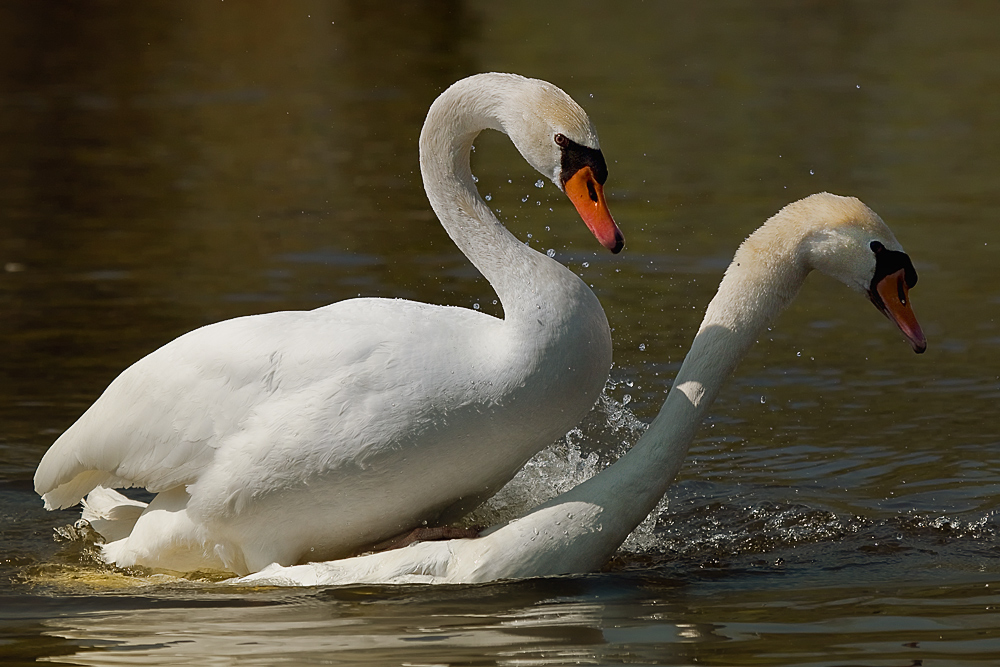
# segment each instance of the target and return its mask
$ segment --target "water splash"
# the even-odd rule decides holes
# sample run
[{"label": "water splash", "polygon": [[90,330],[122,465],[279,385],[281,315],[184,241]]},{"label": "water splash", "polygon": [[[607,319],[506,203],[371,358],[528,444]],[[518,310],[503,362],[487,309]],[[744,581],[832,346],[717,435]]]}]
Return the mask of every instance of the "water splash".
[{"label": "water splash", "polygon": [[994,544],[1000,534],[1000,525],[993,511],[967,518],[924,516],[914,512],[885,517],[872,517],[786,500],[759,500],[758,496],[782,491],[769,488],[743,489],[689,480],[674,486],[669,495],[673,502],[662,502],[646,521],[642,531],[635,531],[616,558],[616,566],[626,568],[641,561],[643,567],[738,569],[758,567],[764,564],[784,566],[796,563],[809,570],[818,568],[839,569],[870,562],[873,555],[888,562],[905,554],[911,559],[943,559],[950,548],[965,550]]},{"label": "water splash", "polygon": [[516,476],[486,503],[469,515],[464,523],[468,525],[488,525],[509,520],[585,481],[613,463],[637,441],[647,426],[623,405],[608,394],[619,384],[610,380],[594,407],[581,424],[553,444],[530,459]]},{"label": "water splash", "polygon": [[[795,562],[797,554],[818,550],[817,562],[856,563],[859,553],[891,553],[928,550],[945,543],[975,543],[983,539],[993,545],[1000,536],[1000,511],[963,518],[902,513],[888,518],[867,516],[796,500],[794,487],[740,483],[738,472],[730,482],[705,481],[695,471],[686,479],[684,474],[620,548],[612,568],[647,567],[743,568]],[[614,399],[610,393],[628,383],[609,381],[595,406],[579,426],[531,459],[512,481],[468,518],[468,525],[490,525],[513,518],[594,476],[616,461],[637,441],[647,427],[624,403]]]},{"label": "water splash", "polygon": [[101,557],[100,547],[104,542],[103,537],[94,530],[86,520],[80,519],[74,523],[53,528],[55,541],[63,544],[63,548],[55,555],[54,559],[36,563],[26,567],[18,574],[18,580],[39,590],[58,595],[88,595],[120,592],[131,593],[137,589],[150,589],[170,585],[180,585],[194,582],[201,584],[219,581],[228,576],[223,574],[191,573],[184,576],[151,571],[140,567],[123,568],[105,563]]}]

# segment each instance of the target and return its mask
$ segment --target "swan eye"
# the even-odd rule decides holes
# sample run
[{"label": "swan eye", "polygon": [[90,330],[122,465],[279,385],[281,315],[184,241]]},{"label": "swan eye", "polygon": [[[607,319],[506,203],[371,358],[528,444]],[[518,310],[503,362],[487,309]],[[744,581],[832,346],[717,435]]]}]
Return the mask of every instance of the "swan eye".
[{"label": "swan eye", "polygon": [[[913,288],[917,281],[917,274],[908,255],[901,251],[888,250],[880,241],[871,241],[869,246],[875,255],[876,266],[870,289],[874,290],[879,282],[884,278],[903,269],[906,288]],[[901,293],[901,302],[905,303],[905,299]]]},{"label": "swan eye", "polygon": [[554,140],[557,145],[561,147],[566,147],[570,143],[567,137],[560,133],[558,133],[554,136]]}]

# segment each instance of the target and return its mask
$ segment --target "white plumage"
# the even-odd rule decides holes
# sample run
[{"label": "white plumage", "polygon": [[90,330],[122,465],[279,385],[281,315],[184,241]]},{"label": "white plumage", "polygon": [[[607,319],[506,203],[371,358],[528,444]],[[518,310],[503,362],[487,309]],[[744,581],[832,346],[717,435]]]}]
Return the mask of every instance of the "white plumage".
[{"label": "white plumage", "polygon": [[926,349],[926,341],[909,304],[908,291],[917,280],[912,264],[883,220],[857,199],[821,193],[788,205],[755,232],[740,247],[708,309],[691,348],[656,419],[627,454],[594,477],[508,523],[492,526],[478,538],[418,543],[402,549],[334,561],[287,567],[275,565],[232,583],[255,585],[324,585],[370,583],[479,583],[493,580],[582,573],[598,569],[657,504],[681,466],[697,430],[723,384],[761,333],[794,298],[810,272],[814,270],[830,275],[865,295],[896,324],[918,354]]},{"label": "white plumage", "polygon": [[[74,505],[93,489],[84,514],[108,540],[103,553],[108,562],[184,572],[208,569],[246,574],[275,562],[285,565],[344,556],[423,524],[457,518],[507,482],[528,458],[574,426],[593,404],[606,381],[611,361],[610,332],[600,303],[581,280],[561,264],[523,245],[498,222],[476,191],[468,164],[472,143],[482,128],[505,130],[532,165],[566,191],[587,224],[603,244],[617,253],[623,240],[606,207],[601,187],[607,173],[594,130],[582,109],[552,84],[513,75],[483,74],[457,82],[432,105],[420,139],[421,170],[430,202],[450,236],[488,279],[500,298],[506,316],[501,320],[472,310],[389,299],[354,299],[306,312],[279,312],[224,321],[187,333],[135,363],[54,443],[37,468],[34,485],[49,509]],[[147,508],[99,487],[143,487],[157,494]]]}]

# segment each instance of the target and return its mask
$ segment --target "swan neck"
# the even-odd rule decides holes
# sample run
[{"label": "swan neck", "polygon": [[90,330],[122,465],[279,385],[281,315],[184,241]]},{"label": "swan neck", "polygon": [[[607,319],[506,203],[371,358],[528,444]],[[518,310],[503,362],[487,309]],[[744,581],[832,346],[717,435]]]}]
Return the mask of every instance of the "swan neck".
[{"label": "swan neck", "polygon": [[[708,308],[691,348],[657,417],[631,450],[610,467],[566,493],[542,505],[539,510],[581,504],[594,508],[590,531],[580,530],[577,567],[599,567],[657,505],[679,470],[701,423],[725,382],[761,333],[795,296],[808,271],[793,253],[768,257],[763,261],[751,262],[741,248]],[[544,521],[542,512],[524,517],[524,521]]]},{"label": "swan neck", "polygon": [[496,90],[480,85],[473,86],[466,80],[457,83],[447,90],[432,104],[422,129],[419,143],[421,173],[426,194],[435,213],[451,239],[485,277],[497,292],[506,312],[514,305],[523,279],[514,268],[528,263],[535,264],[541,255],[527,248],[502,225],[478,193],[471,170],[470,158],[474,140],[483,129],[495,129],[506,133],[502,120],[506,105],[505,97]]},{"label": "swan neck", "polygon": [[657,417],[635,447],[640,453],[649,450],[647,456],[654,458],[662,470],[655,492],[654,505],[676,475],[701,424],[722,388],[757,339],[796,296],[809,271],[793,252],[764,255],[744,244],[734,259],[708,308],[690,349],[676,377],[673,385]]}]

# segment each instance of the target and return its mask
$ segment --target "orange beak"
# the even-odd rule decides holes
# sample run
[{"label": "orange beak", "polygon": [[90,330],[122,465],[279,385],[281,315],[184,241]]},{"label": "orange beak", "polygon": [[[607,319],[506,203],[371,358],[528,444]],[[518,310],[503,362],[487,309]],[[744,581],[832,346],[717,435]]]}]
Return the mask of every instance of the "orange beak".
[{"label": "orange beak", "polygon": [[607,206],[602,185],[597,181],[590,166],[583,166],[565,184],[565,192],[587,226],[601,244],[615,254],[624,247],[624,237],[614,220]]},{"label": "orange beak", "polygon": [[927,343],[924,335],[910,305],[908,297],[908,287],[905,280],[905,271],[901,269],[881,279],[876,286],[876,290],[882,302],[882,306],[875,304],[900,330],[908,340],[916,353],[921,353],[925,351]]}]

